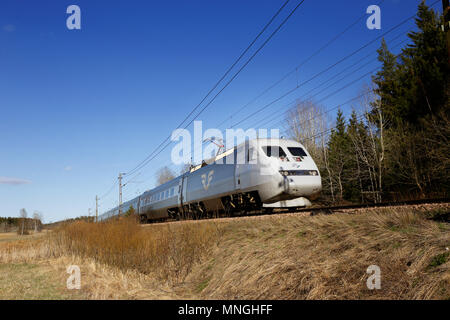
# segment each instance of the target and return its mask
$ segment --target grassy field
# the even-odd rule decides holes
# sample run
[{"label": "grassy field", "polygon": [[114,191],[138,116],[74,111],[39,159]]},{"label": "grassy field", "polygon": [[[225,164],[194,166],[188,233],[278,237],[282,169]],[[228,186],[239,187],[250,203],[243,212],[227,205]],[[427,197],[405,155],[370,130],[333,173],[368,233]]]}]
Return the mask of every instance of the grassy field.
[{"label": "grassy field", "polygon": [[[424,207],[368,210],[354,214],[343,213],[326,216],[283,215],[214,220],[190,221],[140,226],[129,219],[99,224],[80,222],[69,224],[40,237],[0,241],[0,299],[271,299],[450,299],[450,226],[448,222],[430,220],[436,213]],[[81,290],[69,290],[65,288],[67,276],[66,267],[73,264],[81,266]],[[381,290],[369,290],[366,285],[367,269],[372,264],[381,268]],[[446,213],[449,209],[448,205],[438,213]]]}]

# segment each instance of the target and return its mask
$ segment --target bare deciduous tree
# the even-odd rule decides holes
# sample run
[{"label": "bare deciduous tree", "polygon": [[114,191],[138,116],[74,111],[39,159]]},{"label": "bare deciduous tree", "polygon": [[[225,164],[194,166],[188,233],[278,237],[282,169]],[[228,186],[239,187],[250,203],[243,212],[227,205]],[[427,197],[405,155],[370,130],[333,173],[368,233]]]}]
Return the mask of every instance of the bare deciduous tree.
[{"label": "bare deciduous tree", "polygon": [[288,135],[295,140],[301,142],[306,148],[316,162],[322,160],[323,156],[322,147],[323,133],[326,129],[328,121],[327,121],[323,107],[310,100],[298,101],[295,107],[289,110],[287,114],[288,131]]},{"label": "bare deciduous tree", "polygon": [[23,207],[20,211],[20,223],[18,231],[19,234],[22,235],[27,234],[27,212]]},{"label": "bare deciduous tree", "polygon": [[38,212],[39,211],[34,211],[33,215],[34,233],[42,231],[42,221],[43,217],[42,213]]},{"label": "bare deciduous tree", "polygon": [[303,144],[313,158],[324,177],[323,183],[324,185],[324,190],[329,190],[332,200],[335,201],[333,179],[330,167],[327,145],[327,136],[326,134],[329,130],[329,120],[326,112],[323,106],[317,104],[310,99],[305,101],[298,101],[295,107],[291,108],[287,113],[286,119],[288,127],[287,130],[287,135],[291,138]]},{"label": "bare deciduous tree", "polygon": [[[365,122],[363,130],[356,130],[348,132],[358,159],[358,167],[361,178],[368,178],[370,182],[370,190],[363,190],[361,186],[361,193],[371,194],[374,201],[378,203],[382,201],[383,184],[383,180],[385,165],[385,137],[384,133],[386,125],[386,120],[383,115],[380,100],[375,100],[371,91],[362,97],[361,105],[363,109]],[[359,166],[361,161],[361,167]],[[371,107],[371,112],[369,111]]]},{"label": "bare deciduous tree", "polygon": [[157,181],[158,185],[161,185],[175,178],[175,175],[172,170],[171,170],[166,166],[165,166],[159,170],[158,171],[156,175],[157,175]]}]

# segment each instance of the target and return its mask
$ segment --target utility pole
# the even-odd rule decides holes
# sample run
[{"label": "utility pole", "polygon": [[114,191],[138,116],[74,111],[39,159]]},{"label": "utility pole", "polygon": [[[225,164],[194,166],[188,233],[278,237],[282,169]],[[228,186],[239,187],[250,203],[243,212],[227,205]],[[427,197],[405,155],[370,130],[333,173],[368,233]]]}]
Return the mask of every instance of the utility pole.
[{"label": "utility pole", "polygon": [[444,21],[443,30],[446,34],[447,44],[448,56],[449,64],[450,62],[450,9],[449,0],[442,0],[443,10]]},{"label": "utility pole", "polygon": [[98,222],[98,197],[97,194],[95,199],[96,201],[96,220],[94,221]]},{"label": "utility pole", "polygon": [[124,173],[119,173],[118,179],[119,181],[119,201],[118,216],[122,215],[121,214],[122,198],[122,176],[126,174]]}]

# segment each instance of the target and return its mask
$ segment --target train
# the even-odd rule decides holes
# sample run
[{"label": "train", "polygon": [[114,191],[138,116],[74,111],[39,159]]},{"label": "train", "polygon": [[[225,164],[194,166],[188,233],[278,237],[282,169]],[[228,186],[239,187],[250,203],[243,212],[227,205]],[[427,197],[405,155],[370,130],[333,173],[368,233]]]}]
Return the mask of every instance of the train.
[{"label": "train", "polygon": [[[215,217],[243,215],[264,211],[272,212],[277,208],[294,208],[310,206],[312,201],[319,197],[322,187],[320,172],[311,156],[303,145],[297,141],[286,139],[264,139],[259,138],[246,141],[192,167],[185,173],[126,202],[121,205],[121,213],[132,207],[142,223],[172,219],[198,219]],[[116,207],[99,216],[99,220],[105,220],[119,215],[119,207]]]}]

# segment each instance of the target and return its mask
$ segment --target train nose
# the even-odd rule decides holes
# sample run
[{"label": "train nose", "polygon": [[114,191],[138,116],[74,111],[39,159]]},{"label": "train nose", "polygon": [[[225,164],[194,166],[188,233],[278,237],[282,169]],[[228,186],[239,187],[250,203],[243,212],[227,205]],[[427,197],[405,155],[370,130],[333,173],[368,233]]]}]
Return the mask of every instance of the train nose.
[{"label": "train nose", "polygon": [[294,197],[306,197],[311,200],[315,199],[319,196],[322,189],[321,177],[317,175],[318,176],[287,176],[287,188],[286,192]]}]

